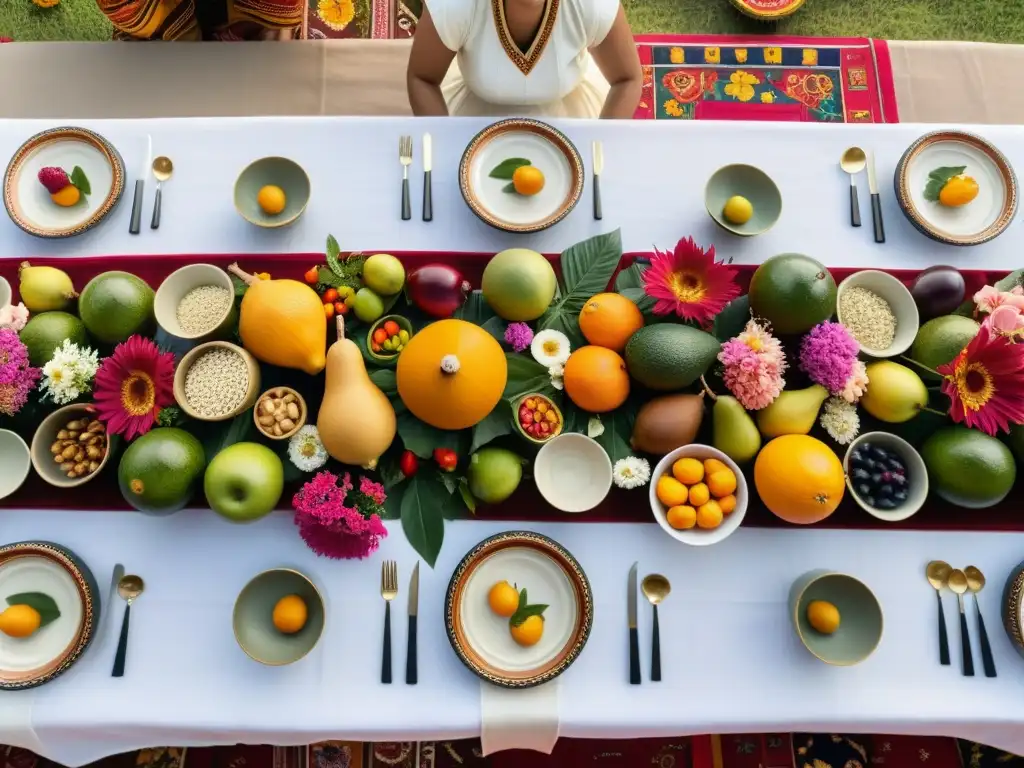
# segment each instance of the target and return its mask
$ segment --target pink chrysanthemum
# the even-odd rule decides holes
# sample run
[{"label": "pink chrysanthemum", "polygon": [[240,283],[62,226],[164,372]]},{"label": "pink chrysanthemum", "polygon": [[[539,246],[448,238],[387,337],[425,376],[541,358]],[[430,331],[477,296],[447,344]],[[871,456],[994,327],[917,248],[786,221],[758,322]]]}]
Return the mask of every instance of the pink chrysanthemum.
[{"label": "pink chrysanthemum", "polygon": [[111,356],[103,360],[94,379],[94,402],[98,411],[97,418],[106,424],[109,434],[122,434],[128,440],[148,432],[155,424],[160,410],[175,403],[173,395],[174,355],[169,352],[161,352],[154,341],[135,335],[115,348]]},{"label": "pink chrysanthemum", "polygon": [[859,345],[849,332],[847,328],[839,323],[826,321],[814,327],[802,340],[800,354],[800,366],[808,375],[813,382],[825,387],[830,393],[837,396],[841,395],[852,375],[859,350]]},{"label": "pink chrysanthemum", "polygon": [[974,294],[973,299],[975,303],[975,316],[979,313],[992,313],[997,307],[1009,305],[1024,310],[1024,288],[1015,285],[1010,291],[1001,291],[994,286],[985,286]]},{"label": "pink chrysanthemum", "polygon": [[650,265],[642,274],[645,293],[655,301],[653,312],[658,315],[675,314],[682,319],[705,325],[733,299],[740,295],[740,288],[735,282],[737,271],[715,261],[715,250],[712,245],[706,252],[690,237],[679,240],[673,252],[661,252],[656,249],[650,257]]},{"label": "pink chrysanthemum", "polygon": [[529,348],[535,335],[529,325],[523,322],[513,322],[508,325],[505,332],[504,337],[505,342],[510,345],[515,352],[519,353]]},{"label": "pink chrysanthemum", "polygon": [[755,320],[749,320],[743,332],[723,344],[717,359],[724,365],[724,381],[728,389],[747,410],[758,410],[772,403],[780,394],[784,386],[783,374],[787,367],[784,352],[779,341],[773,337],[768,329]]},{"label": "pink chrysanthemum", "polygon": [[320,472],[294,495],[292,503],[295,510],[295,522],[303,539],[315,554],[335,559],[362,559],[376,550],[387,531],[380,518],[386,498],[383,486],[361,476],[359,491],[354,491],[350,475],[346,473],[338,485],[339,477],[329,472]]},{"label": "pink chrysanthemum", "polygon": [[30,366],[27,348],[20,340],[16,332],[8,328],[0,330],[0,413],[10,416],[17,414],[27,401],[29,393],[35,386],[41,375],[41,369]]}]

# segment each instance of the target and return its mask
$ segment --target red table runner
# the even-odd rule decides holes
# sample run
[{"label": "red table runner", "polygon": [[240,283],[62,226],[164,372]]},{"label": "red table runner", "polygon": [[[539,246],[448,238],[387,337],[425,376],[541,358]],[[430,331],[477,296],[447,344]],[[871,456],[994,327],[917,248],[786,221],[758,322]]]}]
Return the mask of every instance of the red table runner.
[{"label": "red table runner", "polygon": [[[58,266],[70,275],[79,290],[90,278],[105,270],[128,270],[156,286],[170,273],[187,264],[201,262],[224,266],[236,261],[248,272],[270,272],[272,277],[302,279],[302,274],[312,266],[323,262],[323,254],[186,255],[30,258],[32,264]],[[987,509],[973,510],[956,507],[932,496],[922,510],[905,521],[885,524],[865,513],[847,496],[837,511],[816,526],[828,528],[943,529],[980,530],[1024,530],[1024,513],[1014,491],[1002,503]],[[608,522],[653,522],[646,489],[628,492],[615,489],[597,509],[578,515],[564,515],[542,502],[531,481],[526,483],[504,504],[478,512],[489,519]],[[18,492],[0,502],[0,508],[107,510],[129,510],[117,487],[116,471],[113,465],[86,487],[70,491],[57,489],[43,482],[34,472]],[[432,262],[443,262],[458,268],[474,286],[478,286],[489,254],[449,252],[392,252],[410,267]],[[753,491],[743,525],[762,527],[790,526],[769,513]],[[1005,276],[1005,272],[963,271],[969,294]],[[0,259],[0,274],[11,283],[17,301],[17,268],[22,259]],[[757,265],[739,265],[738,281],[745,288]],[[830,268],[837,283],[857,269],[851,268]],[[908,282],[917,274],[909,270],[889,270],[894,275]],[[290,509],[291,489],[286,489],[280,507]],[[638,254],[625,254],[621,265],[628,266]],[[915,421],[927,418],[926,414],[908,424],[913,431]],[[900,431],[899,425],[880,428]],[[549,256],[556,264],[558,256]]]}]

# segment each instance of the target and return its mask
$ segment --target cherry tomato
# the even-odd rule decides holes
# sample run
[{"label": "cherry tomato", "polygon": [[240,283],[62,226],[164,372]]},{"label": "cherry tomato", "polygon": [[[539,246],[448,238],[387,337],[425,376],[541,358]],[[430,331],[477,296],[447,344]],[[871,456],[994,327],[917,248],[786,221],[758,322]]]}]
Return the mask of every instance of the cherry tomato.
[{"label": "cherry tomato", "polygon": [[334,316],[335,310],[333,304],[324,304],[324,310],[326,319],[330,319]]},{"label": "cherry tomato", "polygon": [[312,285],[316,284],[319,280],[319,268],[314,266],[307,271],[304,275],[304,279],[306,283]]},{"label": "cherry tomato", "polygon": [[332,304],[338,300],[338,291],[333,288],[328,288],[322,296],[323,303],[328,304]]}]

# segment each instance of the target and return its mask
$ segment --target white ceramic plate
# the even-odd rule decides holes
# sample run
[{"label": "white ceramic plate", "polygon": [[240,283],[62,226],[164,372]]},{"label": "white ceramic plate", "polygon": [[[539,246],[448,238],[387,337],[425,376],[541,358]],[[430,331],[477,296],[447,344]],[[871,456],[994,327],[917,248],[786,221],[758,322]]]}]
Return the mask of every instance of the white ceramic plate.
[{"label": "white ceramic plate", "polygon": [[564,512],[579,513],[592,509],[602,502],[610,490],[613,478],[613,466],[605,450],[593,439],[579,433],[563,433],[547,441],[540,450],[534,462],[533,473],[537,488],[546,501],[554,507]]},{"label": "white ceramic plate", "polygon": [[[934,239],[956,245],[972,245],[989,240],[1001,233],[1012,220],[1017,208],[1017,182],[1009,163],[996,148],[979,137],[956,131],[942,131],[924,136],[908,149],[899,163],[896,173],[896,193],[902,208],[915,227]],[[924,192],[930,172],[938,168],[965,166],[965,172],[979,183],[979,195],[969,204],[954,209],[925,199]]]},{"label": "white ceramic plate", "polygon": [[[582,192],[584,174],[582,161],[578,152],[569,140],[554,128],[538,121],[516,118],[493,124],[476,136],[464,152],[460,167],[460,185],[464,199],[476,215],[496,228],[513,232],[535,232],[551,226],[566,216],[576,204]],[[540,192],[531,197],[502,191],[510,183],[508,179],[491,178],[489,174],[504,161],[512,158],[526,158],[545,175],[545,184]]]},{"label": "white ceramic plate", "polygon": [[[24,231],[40,237],[67,237],[86,231],[107,216],[119,200],[124,186],[123,162],[114,148],[104,139],[93,132],[78,128],[60,128],[34,135],[16,152],[7,169],[4,180],[4,203],[10,217]],[[92,192],[74,206],[64,208],[53,203],[47,190],[38,180],[39,170],[51,166],[61,167],[70,174],[75,166],[81,167],[89,181]]]},{"label": "white ceramic plate", "polygon": [[[509,532],[486,539],[466,556],[453,575],[446,600],[446,622],[453,647],[464,663],[486,680],[509,687],[524,687],[541,683],[558,675],[575,660],[587,640],[592,622],[593,606],[588,580],[576,560],[551,539],[531,532]],[[527,592],[529,604],[546,604],[543,635],[536,645],[529,647],[519,646],[510,635],[508,619],[494,614],[489,607],[488,594],[493,585],[504,580]]]}]

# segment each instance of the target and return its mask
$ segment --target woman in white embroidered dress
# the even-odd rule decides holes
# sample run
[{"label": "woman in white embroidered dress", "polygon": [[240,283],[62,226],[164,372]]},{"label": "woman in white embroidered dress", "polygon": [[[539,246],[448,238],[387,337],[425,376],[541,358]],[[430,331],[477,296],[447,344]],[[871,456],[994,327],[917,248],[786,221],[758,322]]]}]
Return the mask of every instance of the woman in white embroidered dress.
[{"label": "woman in white embroidered dress", "polygon": [[633,37],[619,0],[427,0],[414,37],[407,77],[409,97],[413,112],[421,116],[460,115],[512,115],[523,116],[631,118],[637,106],[642,88],[642,73]]}]

